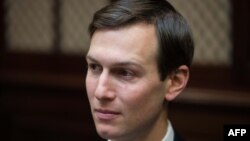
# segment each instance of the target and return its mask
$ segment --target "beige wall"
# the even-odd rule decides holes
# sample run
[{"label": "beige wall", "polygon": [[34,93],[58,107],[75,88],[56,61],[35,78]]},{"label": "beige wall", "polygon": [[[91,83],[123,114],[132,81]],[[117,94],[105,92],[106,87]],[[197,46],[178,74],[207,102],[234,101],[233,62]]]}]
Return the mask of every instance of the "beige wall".
[{"label": "beige wall", "polygon": [[[232,49],[231,34],[231,8],[229,0],[168,0],[186,17],[192,28],[194,36],[196,48],[194,59],[194,64],[207,65],[216,65],[231,66],[231,53]],[[49,53],[52,49],[54,34],[52,28],[53,20],[52,0],[24,0],[20,1],[14,0],[6,0],[6,6],[9,10],[6,21],[8,25],[7,36],[6,34],[10,50],[17,50],[41,52]],[[62,39],[60,44],[62,52],[68,54],[82,54],[89,45],[89,38],[87,32],[87,28],[92,16],[95,11],[107,3],[107,0],[93,0],[89,1],[81,0],[62,0],[61,14],[62,18],[61,31],[62,35]]]}]

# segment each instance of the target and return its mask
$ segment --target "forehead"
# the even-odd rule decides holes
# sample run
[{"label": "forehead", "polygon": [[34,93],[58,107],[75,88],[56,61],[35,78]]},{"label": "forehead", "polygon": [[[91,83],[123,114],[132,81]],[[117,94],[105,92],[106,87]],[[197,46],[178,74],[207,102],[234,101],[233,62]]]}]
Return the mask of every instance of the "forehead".
[{"label": "forehead", "polygon": [[155,29],[153,25],[141,23],[138,23],[133,25],[127,26],[122,28],[112,29],[97,30],[92,37],[90,47],[88,54],[88,56],[90,56],[100,61],[113,61],[120,60],[124,59],[124,61],[134,60],[139,62],[141,63],[149,61],[151,61],[156,58],[157,46],[158,46],[157,41],[157,37],[155,31]]}]

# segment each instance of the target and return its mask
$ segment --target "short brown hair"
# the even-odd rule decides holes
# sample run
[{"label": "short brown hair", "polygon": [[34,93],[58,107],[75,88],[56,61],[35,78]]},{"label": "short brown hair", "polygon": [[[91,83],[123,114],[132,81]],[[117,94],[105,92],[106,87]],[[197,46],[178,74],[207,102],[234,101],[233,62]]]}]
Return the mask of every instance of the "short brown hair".
[{"label": "short brown hair", "polygon": [[91,37],[96,30],[106,29],[110,29],[119,28],[138,23],[142,22],[154,25],[156,30],[159,47],[158,46],[157,63],[158,69],[161,81],[165,80],[168,74],[176,69],[181,65],[186,65],[189,67],[191,66],[194,50],[194,45],[191,30],[189,26],[186,21],[181,14],[179,14],[171,4],[165,0],[116,0],[100,10],[96,12],[91,23],[89,27],[89,33]]}]

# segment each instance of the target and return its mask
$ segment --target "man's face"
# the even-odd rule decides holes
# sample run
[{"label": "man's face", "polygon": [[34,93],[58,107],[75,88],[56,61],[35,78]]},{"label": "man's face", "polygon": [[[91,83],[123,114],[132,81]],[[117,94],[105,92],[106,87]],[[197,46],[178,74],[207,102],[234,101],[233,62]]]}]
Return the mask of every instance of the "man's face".
[{"label": "man's face", "polygon": [[126,27],[112,30],[100,30],[95,32],[92,38],[90,48],[86,58],[88,63],[88,69],[86,83],[87,92],[93,117],[98,134],[103,138],[116,139],[127,139],[132,138],[138,135],[146,134],[150,130],[154,128],[160,124],[161,118],[164,112],[164,99],[166,91],[165,82],[160,81],[158,72],[156,59],[157,49],[157,40],[155,30],[153,25],[147,25],[141,23]]}]

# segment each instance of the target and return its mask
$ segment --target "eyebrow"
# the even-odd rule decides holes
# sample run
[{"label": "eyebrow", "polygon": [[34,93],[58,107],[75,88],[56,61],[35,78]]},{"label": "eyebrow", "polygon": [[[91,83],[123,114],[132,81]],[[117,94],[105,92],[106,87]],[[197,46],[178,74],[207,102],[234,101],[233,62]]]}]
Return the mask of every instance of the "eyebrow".
[{"label": "eyebrow", "polygon": [[86,60],[89,60],[93,62],[98,62],[98,61],[89,55],[87,55],[86,58]]},{"label": "eyebrow", "polygon": [[[137,67],[141,69],[143,69],[143,68],[140,64],[130,61],[126,61],[122,62],[116,62],[113,64],[111,65],[116,67],[129,66],[133,66]],[[96,59],[89,55],[88,56],[87,54],[86,59],[96,63],[98,63],[100,62],[96,60]]]}]

